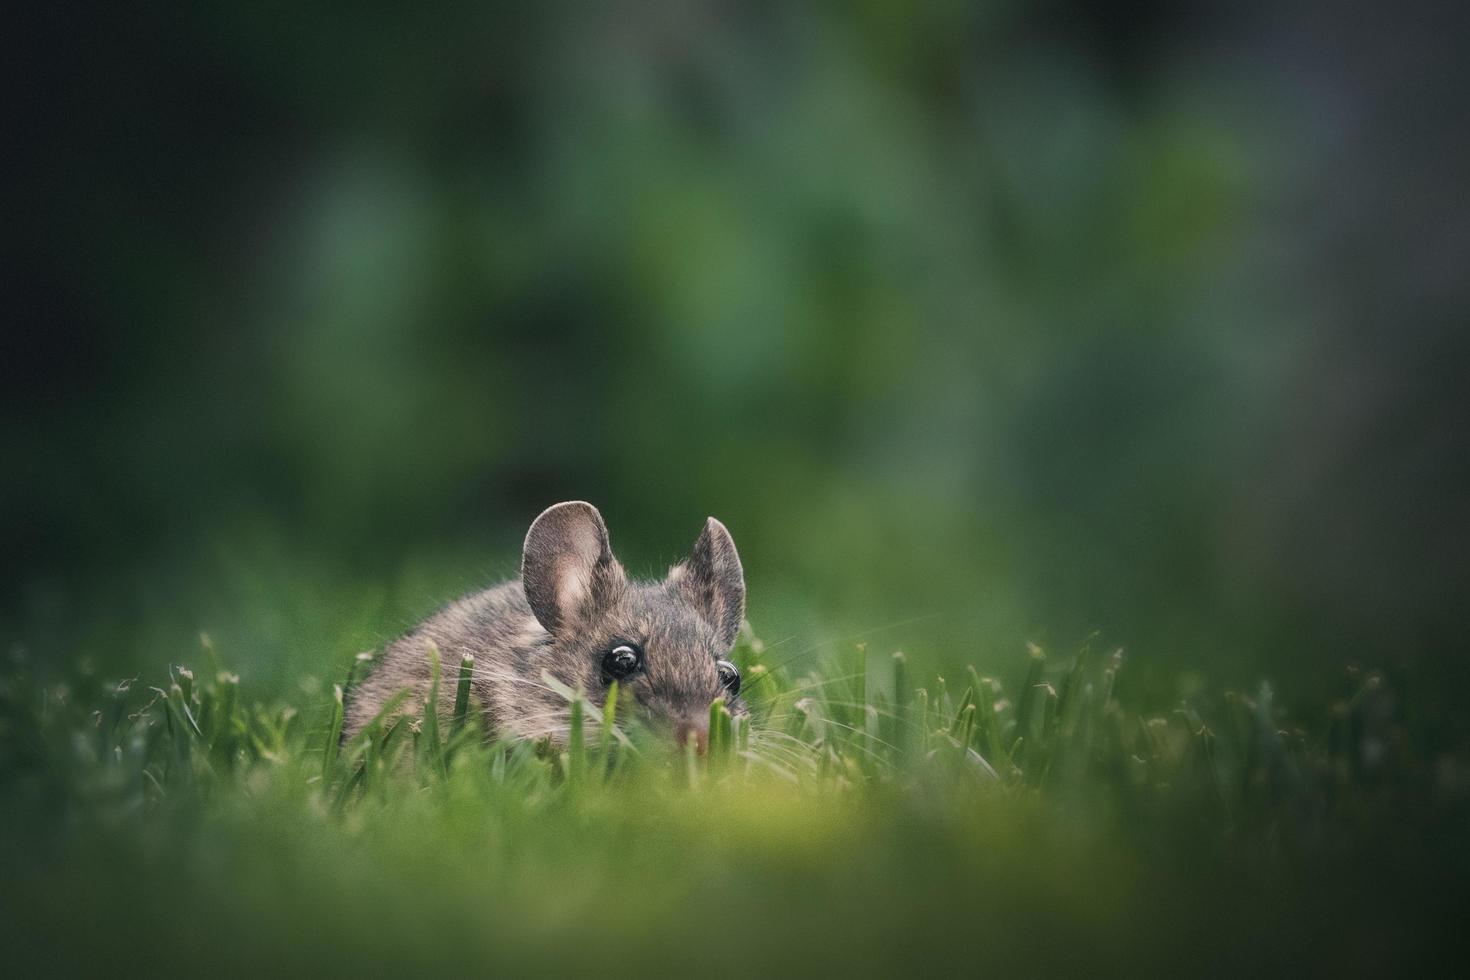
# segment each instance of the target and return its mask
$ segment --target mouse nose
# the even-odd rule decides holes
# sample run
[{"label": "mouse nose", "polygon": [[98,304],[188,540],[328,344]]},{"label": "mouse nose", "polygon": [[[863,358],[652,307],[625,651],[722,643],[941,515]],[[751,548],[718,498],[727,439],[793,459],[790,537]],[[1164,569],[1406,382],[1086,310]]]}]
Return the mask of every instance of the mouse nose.
[{"label": "mouse nose", "polygon": [[702,756],[706,753],[708,745],[708,718],[699,719],[682,719],[675,722],[674,731],[676,743],[682,750],[693,737],[697,754]]}]

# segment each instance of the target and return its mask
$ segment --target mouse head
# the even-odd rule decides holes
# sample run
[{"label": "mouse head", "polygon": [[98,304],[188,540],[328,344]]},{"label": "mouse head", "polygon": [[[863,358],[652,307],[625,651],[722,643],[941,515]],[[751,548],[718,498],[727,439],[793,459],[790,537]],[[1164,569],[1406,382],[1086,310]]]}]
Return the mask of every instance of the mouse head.
[{"label": "mouse head", "polygon": [[569,685],[583,690],[594,703],[602,704],[613,680],[632,697],[647,723],[670,732],[680,745],[692,737],[702,751],[707,741],[710,701],[722,695],[734,715],[749,713],[739,695],[740,673],[727,659],[744,616],[745,592],[742,566],[729,532],[716,518],[708,518],[688,558],[671,568],[666,578],[646,583],[629,579],[611,551],[607,529],[596,507],[576,500],[551,507],[537,518],[525,537],[521,579],[532,613],[552,639],[547,668]]}]

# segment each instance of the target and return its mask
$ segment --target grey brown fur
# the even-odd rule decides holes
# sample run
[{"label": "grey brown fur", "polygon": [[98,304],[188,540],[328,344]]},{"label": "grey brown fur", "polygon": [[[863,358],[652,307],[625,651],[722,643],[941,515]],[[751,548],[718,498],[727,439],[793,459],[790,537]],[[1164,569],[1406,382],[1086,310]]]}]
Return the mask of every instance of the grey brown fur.
[{"label": "grey brown fur", "polygon": [[543,671],[601,706],[607,690],[602,671],[603,655],[619,641],[641,644],[646,659],[643,671],[619,686],[629,690],[644,720],[683,739],[692,734],[704,739],[710,701],[724,693],[734,713],[745,714],[745,704],[722,690],[716,663],[733,645],[744,614],[745,592],[742,567],[729,533],[719,521],[709,517],[688,559],[672,568],[664,581],[631,581],[612,553],[603,519],[592,505],[576,500],[551,507],[532,523],[524,544],[521,577],[456,600],[388,646],[372,673],[350,693],[343,736],[357,734],[402,689],[412,693],[402,711],[420,712],[430,684],[429,644],[437,647],[442,663],[439,714],[446,719],[452,711],[457,673],[463,654],[474,655],[471,696],[483,719],[487,737],[566,740],[570,715],[566,699],[542,682]]}]

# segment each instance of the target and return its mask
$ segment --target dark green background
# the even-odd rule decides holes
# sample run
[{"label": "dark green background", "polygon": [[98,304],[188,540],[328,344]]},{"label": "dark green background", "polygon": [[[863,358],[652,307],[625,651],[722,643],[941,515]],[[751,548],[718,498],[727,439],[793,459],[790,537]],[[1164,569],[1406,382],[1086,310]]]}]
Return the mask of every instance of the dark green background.
[{"label": "dark green background", "polygon": [[1470,518],[1465,385],[1464,14],[1365,4],[946,3],[866,4],[481,5],[445,13],[414,4],[45,6],[9,33],[4,336],[0,419],[3,642],[45,663],[89,656],[117,672],[194,658],[200,628],[259,686],[332,671],[456,593],[514,571],[524,526],[547,503],[583,497],[602,507],[622,556],[643,572],[677,559],[708,513],[727,521],[745,557],[755,628],[791,651],[861,634],[935,664],[1011,665],[1026,639],[1069,652],[1092,630],[1129,649],[1139,680],[1171,698],[1205,679],[1244,685],[1264,674],[1315,689],[1345,661],[1404,670],[1410,696],[1426,700],[1466,679],[1461,573]]}]

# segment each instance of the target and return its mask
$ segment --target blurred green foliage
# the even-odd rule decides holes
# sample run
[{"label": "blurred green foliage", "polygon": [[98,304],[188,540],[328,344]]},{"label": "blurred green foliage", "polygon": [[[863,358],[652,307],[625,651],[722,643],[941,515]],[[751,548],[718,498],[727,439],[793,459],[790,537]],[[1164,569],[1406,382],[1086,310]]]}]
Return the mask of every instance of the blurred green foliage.
[{"label": "blurred green foliage", "polygon": [[[373,4],[335,11],[284,4],[37,11],[14,144],[22,189],[6,245],[24,335],[7,341],[3,421],[4,639],[47,661],[159,665],[203,627],[277,690],[336,669],[455,594],[513,572],[523,528],[549,502],[585,497],[604,509],[623,557],[646,572],[676,559],[711,512],[732,527],[750,577],[752,619],[767,635],[813,642],[871,632],[928,664],[1008,663],[1027,639],[1073,647],[1094,629],[1128,646],[1161,699],[1189,691],[1203,671],[1230,683],[1313,678],[1347,660],[1412,669],[1426,679],[1463,680],[1454,533],[1467,525],[1454,322],[1460,293],[1438,289],[1408,227],[1375,221],[1390,137],[1425,140],[1434,127],[1323,107],[1356,72],[1356,47],[1315,58],[1310,15],[1215,14],[1135,4],[1114,20],[1082,3],[884,4],[461,7]],[[1420,195],[1444,179],[1410,170]],[[1420,91],[1385,88],[1388,106]]]}]

